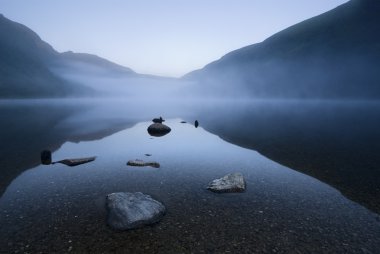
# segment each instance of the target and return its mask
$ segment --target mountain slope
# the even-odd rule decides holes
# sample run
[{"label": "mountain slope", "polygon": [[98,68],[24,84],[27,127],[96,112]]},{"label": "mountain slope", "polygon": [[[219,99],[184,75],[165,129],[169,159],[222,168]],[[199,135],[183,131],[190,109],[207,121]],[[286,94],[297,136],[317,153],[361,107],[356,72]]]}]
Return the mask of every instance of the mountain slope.
[{"label": "mountain slope", "polygon": [[[60,53],[54,50],[52,46],[42,40],[37,34],[27,27],[21,24],[11,21],[0,14],[0,98],[34,98],[57,97],[73,97],[95,95],[100,95],[106,90],[112,89],[99,81],[100,86],[104,86],[102,91],[97,91],[96,87],[91,86],[94,80],[107,78],[120,79],[148,78],[155,79],[160,77],[138,74],[130,69],[111,62],[98,56],[89,54],[68,52]],[[123,86],[127,90],[124,79],[119,86]],[[84,82],[85,79],[91,80],[91,82]]]},{"label": "mountain slope", "polygon": [[343,97],[380,98],[380,74],[377,69],[380,64],[380,17],[380,1],[374,0],[352,0],[328,12],[295,25],[276,34],[261,43],[256,44],[231,52],[220,59],[206,66],[202,69],[186,74],[184,78],[198,81],[202,87],[210,92],[220,91],[230,94],[247,94],[257,97],[299,97],[330,98]]},{"label": "mountain slope", "polygon": [[83,53],[74,53],[71,51],[61,53],[59,59],[54,63],[56,64],[55,68],[68,69],[72,71],[78,70],[86,74],[106,75],[125,76],[125,75],[132,76],[137,76],[138,74],[129,68],[119,65],[102,58],[95,55]]},{"label": "mountain slope", "polygon": [[0,98],[7,98],[54,97],[60,97],[74,95],[80,95],[90,91],[90,89],[69,83],[54,74],[49,70],[48,66],[50,62],[59,57],[59,53],[54,50],[50,45],[40,39],[38,35],[25,26],[7,19],[0,14],[0,70]]}]

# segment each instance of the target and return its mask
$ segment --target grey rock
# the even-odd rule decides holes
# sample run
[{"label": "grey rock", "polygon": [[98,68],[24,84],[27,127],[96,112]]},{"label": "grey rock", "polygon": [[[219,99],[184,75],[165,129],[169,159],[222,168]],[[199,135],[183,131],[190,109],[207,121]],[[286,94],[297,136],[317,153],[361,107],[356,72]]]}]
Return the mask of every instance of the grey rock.
[{"label": "grey rock", "polygon": [[128,166],[134,166],[141,167],[148,166],[156,168],[159,168],[160,166],[161,165],[157,162],[151,161],[153,162],[144,162],[143,160],[139,160],[137,159],[135,160],[129,160],[127,163]]},{"label": "grey rock", "polygon": [[137,228],[155,223],[161,220],[164,215],[166,210],[164,205],[150,196],[139,192],[134,193],[122,192],[108,194],[106,198],[107,213],[108,211],[107,220],[107,224],[114,229],[121,230],[125,230]]},{"label": "grey rock", "polygon": [[244,192],[246,187],[245,181],[243,175],[240,173],[231,173],[219,179],[216,179],[209,183],[207,189],[214,192],[221,193],[242,192]]},{"label": "grey rock", "polygon": [[161,123],[154,123],[149,126],[147,130],[150,135],[158,137],[163,136],[167,134],[171,131],[170,127],[167,126]]}]

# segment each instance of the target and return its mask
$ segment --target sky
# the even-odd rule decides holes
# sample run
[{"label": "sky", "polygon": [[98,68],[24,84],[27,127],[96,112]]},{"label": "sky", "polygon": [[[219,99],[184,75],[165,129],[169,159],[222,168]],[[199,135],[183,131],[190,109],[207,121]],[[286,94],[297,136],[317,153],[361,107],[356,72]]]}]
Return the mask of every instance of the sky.
[{"label": "sky", "polygon": [[178,77],[218,59],[230,51],[252,44],[260,42],[277,32],[304,20],[323,13],[348,1],[346,0],[187,0],[67,0],[63,1],[41,0],[0,0],[0,13],[11,20],[24,24],[36,32],[40,37],[51,45],[59,52],[70,51],[94,54],[130,68],[139,73],[167,76]]}]

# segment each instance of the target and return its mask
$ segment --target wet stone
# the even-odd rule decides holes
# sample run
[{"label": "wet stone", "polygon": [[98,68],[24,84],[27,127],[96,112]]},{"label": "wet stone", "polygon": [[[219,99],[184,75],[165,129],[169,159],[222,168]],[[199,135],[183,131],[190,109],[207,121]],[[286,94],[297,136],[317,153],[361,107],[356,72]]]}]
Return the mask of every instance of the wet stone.
[{"label": "wet stone", "polygon": [[161,220],[164,215],[166,210],[164,205],[150,196],[139,192],[134,193],[124,192],[119,192],[107,195],[106,201],[107,211],[107,224],[112,228],[118,230],[127,230],[141,227],[155,223]]},{"label": "wet stone", "polygon": [[58,163],[66,165],[71,167],[76,166],[87,163],[94,161],[96,158],[96,156],[92,156],[94,157],[79,158],[71,159],[66,159],[54,162],[51,164],[55,164]]},{"label": "wet stone", "polygon": [[41,152],[41,163],[44,165],[50,165],[52,162],[52,156],[51,151],[47,150],[45,150]]},{"label": "wet stone", "polygon": [[161,123],[154,123],[149,126],[147,130],[150,135],[158,137],[163,136],[167,134],[171,131],[171,128],[166,125],[165,125]]},{"label": "wet stone", "polygon": [[156,118],[152,119],[152,122],[156,123],[160,123],[163,124],[161,123],[165,121],[164,118],[163,120],[161,116],[160,118]]}]

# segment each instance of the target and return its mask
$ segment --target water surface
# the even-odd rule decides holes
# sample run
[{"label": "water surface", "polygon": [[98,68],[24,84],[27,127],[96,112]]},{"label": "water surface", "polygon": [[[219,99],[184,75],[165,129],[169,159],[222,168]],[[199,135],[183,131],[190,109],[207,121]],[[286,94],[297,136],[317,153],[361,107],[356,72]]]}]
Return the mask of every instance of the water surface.
[{"label": "water surface", "polygon": [[[227,139],[238,136],[256,146],[267,142],[257,142],[255,133],[265,134],[263,119],[268,119],[267,129],[272,131],[274,143],[281,144],[281,130],[290,130],[284,123],[277,128],[275,122],[298,121],[293,112],[282,118],[286,111],[283,103],[282,107],[259,104],[253,104],[239,109],[236,105],[224,107],[184,105],[164,108],[154,105],[138,112],[132,103],[112,104],[104,103],[94,107],[89,103],[63,105],[44,102],[36,105],[8,105],[2,108],[9,118],[6,134],[1,136],[10,144],[8,154],[12,160],[3,157],[1,161],[3,170],[9,173],[18,166],[12,182],[8,185],[0,200],[0,249],[7,253],[18,252],[36,253],[69,252],[169,253],[246,252],[250,253],[275,252],[316,253],[326,252],[375,253],[380,246],[380,224],[378,215],[342,195],[340,191],[314,178],[291,169],[265,157],[256,151],[228,143],[215,134]],[[113,231],[106,224],[105,195],[119,191],[135,192],[141,191],[164,203],[168,211],[162,221],[152,226],[125,232]],[[209,181],[232,172],[242,172],[247,181],[247,192],[238,194],[215,194],[204,189]],[[53,160],[76,157],[98,156],[94,162],[71,168],[60,164],[46,166],[37,164],[41,147],[53,149]],[[172,130],[168,135],[158,138],[149,136],[146,130],[152,118],[163,114]],[[161,164],[161,168],[135,168],[125,165],[129,159],[155,160]],[[200,127],[195,128],[191,122],[195,119],[200,120]],[[33,153],[28,162],[19,155],[28,155]],[[25,112],[25,107],[33,113],[27,115],[16,112]],[[304,121],[303,126],[308,130],[310,121]],[[179,122],[184,119],[190,122],[185,124]],[[235,138],[231,142],[241,145]],[[6,151],[7,146],[2,146],[2,151]],[[153,154],[147,158],[146,153]]]}]

